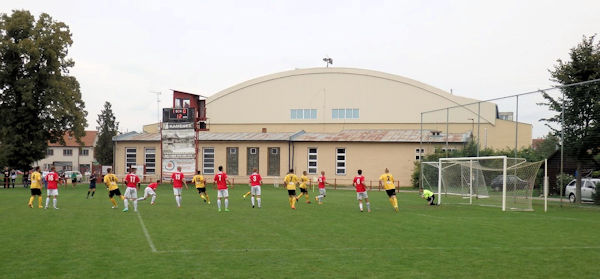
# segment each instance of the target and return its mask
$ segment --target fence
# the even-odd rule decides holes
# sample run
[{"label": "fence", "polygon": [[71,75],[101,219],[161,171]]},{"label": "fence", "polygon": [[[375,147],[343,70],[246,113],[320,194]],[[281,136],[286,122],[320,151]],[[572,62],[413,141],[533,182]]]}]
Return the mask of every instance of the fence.
[{"label": "fence", "polygon": [[[565,185],[570,181],[557,181],[557,177],[561,174],[575,175],[578,160],[584,176],[599,168],[597,162],[591,158],[583,161],[565,153],[565,145],[576,144],[573,136],[565,135],[564,116],[565,107],[573,104],[564,99],[563,90],[587,90],[600,95],[600,79],[589,81],[544,89],[488,100],[462,103],[421,113],[420,129],[421,131],[420,148],[416,150],[417,158],[421,159],[426,155],[435,153],[439,157],[454,157],[461,151],[463,156],[476,156],[505,155],[515,157],[524,157],[531,161],[548,160],[548,174],[552,190],[562,198]],[[535,188],[542,189],[542,179],[536,182]],[[556,101],[551,106],[548,97]],[[600,142],[600,137],[595,141]]]}]

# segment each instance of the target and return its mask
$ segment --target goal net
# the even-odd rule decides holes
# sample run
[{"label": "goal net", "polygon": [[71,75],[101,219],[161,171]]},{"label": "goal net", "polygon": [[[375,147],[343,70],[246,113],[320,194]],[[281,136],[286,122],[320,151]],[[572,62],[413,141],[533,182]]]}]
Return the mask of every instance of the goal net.
[{"label": "goal net", "polygon": [[502,207],[502,210],[521,210],[525,211],[532,210],[532,195],[537,173],[543,161],[537,162],[528,162],[522,158],[509,158],[505,156],[490,156],[486,157],[442,158],[437,162],[421,162],[421,187],[430,190],[435,193],[438,204],[474,204],[484,206],[493,206]]}]

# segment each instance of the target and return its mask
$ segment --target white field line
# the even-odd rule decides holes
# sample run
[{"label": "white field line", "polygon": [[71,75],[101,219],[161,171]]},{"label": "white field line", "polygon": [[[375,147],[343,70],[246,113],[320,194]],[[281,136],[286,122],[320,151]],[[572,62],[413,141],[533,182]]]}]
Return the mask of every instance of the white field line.
[{"label": "white field line", "polygon": [[224,252],[269,252],[304,251],[357,251],[380,250],[434,250],[438,251],[445,250],[488,250],[492,249],[497,250],[538,250],[542,251],[549,250],[595,250],[600,249],[600,246],[570,246],[554,247],[550,246],[544,247],[540,246],[522,247],[504,247],[500,246],[484,247],[474,247],[466,246],[464,247],[385,247],[381,248],[375,247],[370,248],[368,247],[355,247],[333,248],[256,248],[234,249],[214,249],[192,250],[173,250],[157,251],[157,253],[196,253],[217,252],[215,253]]},{"label": "white field line", "polygon": [[139,221],[145,236],[148,243],[151,249],[151,251],[155,253],[158,252],[156,248],[153,243],[149,233],[145,225],[139,212],[138,210],[137,214]]},{"label": "white field line", "polygon": [[[409,213],[414,215],[433,218],[437,219],[448,220],[461,220],[459,219],[468,220],[476,220],[480,219],[482,220],[505,219],[509,219],[514,218],[510,216],[486,217],[463,217],[459,216],[453,217],[444,216],[446,217],[415,213]],[[577,221],[591,223],[599,223],[592,219],[583,219],[566,217],[554,216],[544,215],[540,214],[526,213],[521,214],[532,214],[530,215],[523,215],[519,218],[526,217],[533,219],[553,219],[562,220]],[[520,212],[510,212],[513,213],[522,213]]]}]

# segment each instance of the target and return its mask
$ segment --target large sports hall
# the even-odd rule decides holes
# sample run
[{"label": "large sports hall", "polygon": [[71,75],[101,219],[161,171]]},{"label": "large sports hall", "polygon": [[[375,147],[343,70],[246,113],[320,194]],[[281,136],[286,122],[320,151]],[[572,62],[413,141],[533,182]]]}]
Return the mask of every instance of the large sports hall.
[{"label": "large sports hall", "polygon": [[[331,184],[349,185],[358,169],[362,169],[368,182],[376,186],[379,175],[388,167],[400,186],[408,186],[414,165],[422,155],[441,150],[460,149],[470,141],[485,142],[485,147],[499,149],[515,147],[515,134],[518,129],[517,144],[519,148],[531,146],[532,125],[501,118],[496,104],[459,96],[406,77],[366,69],[325,67],[279,72],[239,83],[216,93],[207,92],[189,93],[174,91],[172,108],[182,108],[201,104],[196,113],[195,134],[195,169],[206,175],[214,174],[219,165],[224,166],[229,176],[238,183],[244,183],[254,167],[258,169],[266,183],[279,182],[291,167],[298,173],[306,170],[312,178],[324,170]],[[166,168],[173,167],[163,159],[162,152],[165,147],[161,141],[161,123],[148,123],[141,132],[130,132],[114,137],[114,162],[117,175],[124,175],[128,166],[143,166],[145,181],[165,177]],[[464,107],[464,114],[454,112],[449,120],[443,112],[436,118],[422,119],[422,112]],[[476,110],[466,107],[474,103],[478,104]],[[474,122],[481,124],[474,130]]]}]

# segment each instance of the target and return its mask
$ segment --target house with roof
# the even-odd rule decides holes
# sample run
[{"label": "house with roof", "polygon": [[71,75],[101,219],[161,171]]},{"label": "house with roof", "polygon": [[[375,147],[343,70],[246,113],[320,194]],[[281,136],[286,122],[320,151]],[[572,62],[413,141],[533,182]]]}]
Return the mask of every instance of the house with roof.
[{"label": "house with roof", "polygon": [[49,143],[47,149],[45,158],[34,163],[34,165],[39,166],[43,170],[48,170],[52,166],[54,166],[58,172],[76,170],[84,173],[91,170],[94,160],[94,146],[96,145],[98,133],[97,131],[85,131],[85,135],[81,139],[81,144],[75,138],[66,133],[63,137],[65,144],[55,143]]}]

